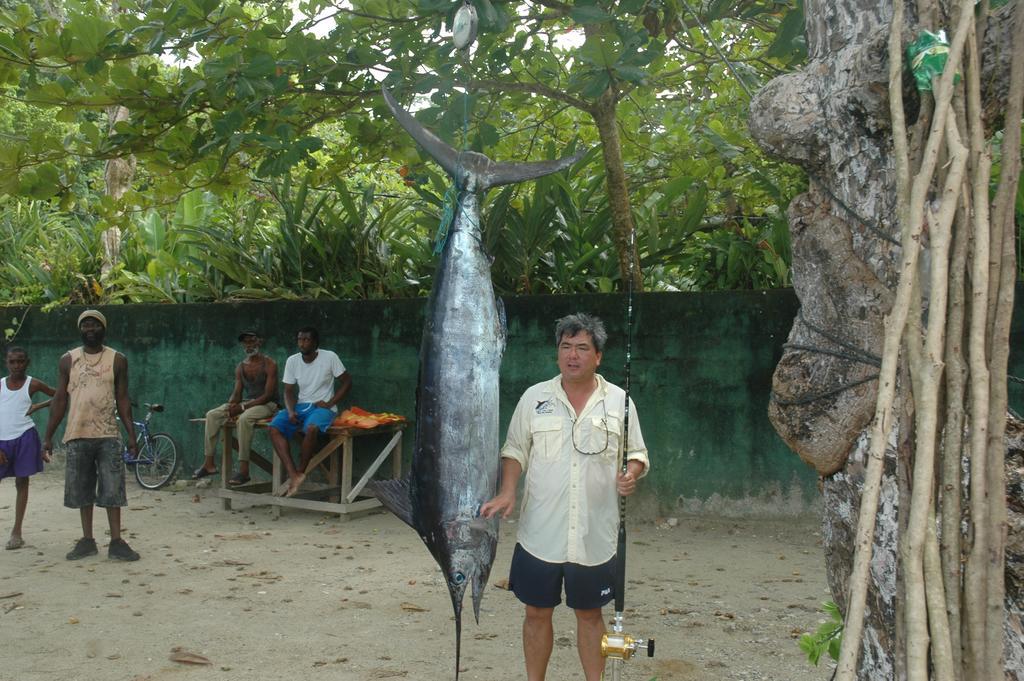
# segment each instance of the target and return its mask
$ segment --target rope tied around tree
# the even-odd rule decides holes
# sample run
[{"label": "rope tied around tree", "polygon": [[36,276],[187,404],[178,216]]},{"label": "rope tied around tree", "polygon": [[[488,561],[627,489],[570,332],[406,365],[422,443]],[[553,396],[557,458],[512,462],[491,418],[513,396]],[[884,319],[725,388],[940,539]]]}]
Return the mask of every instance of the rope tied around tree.
[{"label": "rope tied around tree", "polygon": [[834,193],[828,185],[814,174],[808,173],[808,178],[818,186],[829,198],[833,202],[841,208],[856,221],[878,237],[887,242],[897,246],[901,245],[899,240],[886,233],[881,227],[881,221],[877,225],[872,223],[862,216]]},{"label": "rope tied around tree", "polygon": [[[857,347],[807,320],[802,307],[797,314],[798,321],[815,333],[844,349],[836,350],[803,343],[785,343],[782,349],[812,352],[836,357],[851,362],[869,365],[877,368],[881,368],[881,357]],[[798,406],[808,404],[837,395],[858,386],[878,379],[879,373],[874,373],[860,379],[823,391],[792,398],[781,398],[773,389],[770,394],[770,400],[781,406]]]}]

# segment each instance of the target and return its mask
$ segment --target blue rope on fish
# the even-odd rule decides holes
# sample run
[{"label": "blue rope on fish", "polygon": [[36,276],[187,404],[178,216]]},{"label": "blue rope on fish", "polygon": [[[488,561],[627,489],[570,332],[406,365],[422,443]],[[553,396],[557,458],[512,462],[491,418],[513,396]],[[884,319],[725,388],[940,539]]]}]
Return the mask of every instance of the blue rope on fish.
[{"label": "blue rope on fish", "polygon": [[[440,255],[446,243],[450,227],[453,222],[456,208],[461,197],[461,192],[458,187],[458,178],[461,174],[462,166],[461,161],[463,153],[460,153],[455,175],[451,184],[446,191],[444,195],[440,222],[434,238],[434,255]],[[468,142],[469,96],[468,97],[468,88],[464,90],[463,105],[462,152],[467,150]]]},{"label": "blue rope on fish", "polygon": [[455,183],[453,182],[446,191],[444,197],[442,213],[438,228],[434,238],[434,255],[440,255],[442,252],[446,243],[449,229],[453,221],[455,212],[455,207],[458,201],[460,192],[458,191]]}]

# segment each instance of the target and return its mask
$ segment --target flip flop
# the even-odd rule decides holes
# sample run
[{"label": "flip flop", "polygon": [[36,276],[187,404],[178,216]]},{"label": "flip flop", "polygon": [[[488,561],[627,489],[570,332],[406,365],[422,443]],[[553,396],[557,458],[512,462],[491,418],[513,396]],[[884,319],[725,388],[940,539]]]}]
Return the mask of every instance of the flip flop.
[{"label": "flip flop", "polygon": [[219,472],[218,470],[210,471],[201,466],[193,472],[192,479],[197,480],[210,476],[217,474]]},{"label": "flip flop", "polygon": [[250,482],[251,479],[250,476],[239,473],[235,473],[228,481],[228,486],[239,486]]},{"label": "flip flop", "polygon": [[15,537],[11,536],[5,546],[5,550],[14,550],[22,548],[25,544],[23,538],[19,537]]}]

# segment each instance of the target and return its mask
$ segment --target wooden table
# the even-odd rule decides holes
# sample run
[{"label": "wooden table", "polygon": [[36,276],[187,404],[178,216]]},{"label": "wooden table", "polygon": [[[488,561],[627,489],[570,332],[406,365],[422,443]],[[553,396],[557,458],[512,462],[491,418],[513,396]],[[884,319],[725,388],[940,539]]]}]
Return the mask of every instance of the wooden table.
[{"label": "wooden table", "polygon": [[[387,459],[391,458],[392,477],[401,477],[402,453],[402,438],[406,422],[387,424],[370,429],[331,426],[326,432],[327,442],[312,457],[306,469],[307,478],[298,493],[291,497],[274,495],[272,491],[286,487],[287,480],[283,466],[277,455],[271,454],[270,461],[255,452],[251,453],[250,462],[271,474],[271,482],[253,482],[231,487],[226,484],[232,467],[232,453],[237,447],[237,440],[234,435],[234,419],[227,422],[222,430],[221,485],[216,491],[225,509],[230,509],[233,499],[251,503],[273,505],[275,517],[286,507],[335,513],[340,517],[380,507],[381,503],[375,497],[358,498],[360,492]],[[354,440],[360,437],[390,433],[391,437],[359,480],[353,485]],[[308,475],[319,468],[324,474],[327,484],[312,481]],[[256,423],[256,430],[268,428],[269,419]],[[303,433],[296,433],[296,439],[301,440]]]}]

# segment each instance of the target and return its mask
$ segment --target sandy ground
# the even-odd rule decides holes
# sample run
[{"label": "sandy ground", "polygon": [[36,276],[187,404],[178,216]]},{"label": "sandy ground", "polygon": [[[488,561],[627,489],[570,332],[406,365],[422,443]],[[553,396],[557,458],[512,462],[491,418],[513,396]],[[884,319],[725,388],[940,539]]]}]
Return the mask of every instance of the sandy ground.
[{"label": "sandy ground", "polygon": [[[376,513],[349,520],[293,509],[274,521],[269,507],[238,504],[227,512],[210,489],[185,488],[148,493],[129,480],[129,505],[123,523],[128,540],[143,556],[136,564],[106,559],[105,514],[97,514],[100,555],[71,563],[63,557],[80,535],[77,513],[62,507],[62,469],[55,465],[32,481],[24,549],[0,552],[0,679],[7,681],[308,680],[453,679],[455,642],[450,600],[436,565],[414,532],[389,515]],[[763,520],[681,517],[673,528],[664,522],[630,525],[626,632],[658,640],[655,659],[635,657],[625,665],[623,680],[800,681],[828,678],[828,669],[811,667],[795,644],[798,633],[818,627],[821,602],[828,599],[816,519]],[[473,623],[469,598],[463,634],[462,680],[524,679],[520,643],[521,607],[511,593],[492,586],[484,597],[480,624]],[[574,643],[574,618],[564,606],[556,611],[556,640],[548,680],[581,679]],[[506,577],[516,528],[514,522],[505,524],[491,583]],[[0,531],[5,539],[13,518],[14,481],[0,483]],[[173,661],[174,650],[205,656],[210,665]]]}]

